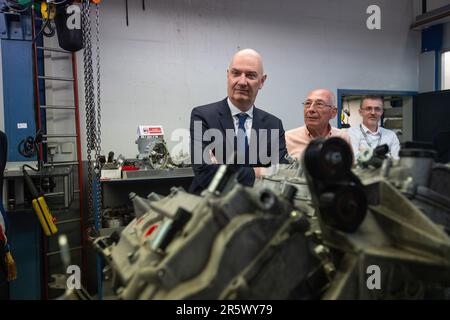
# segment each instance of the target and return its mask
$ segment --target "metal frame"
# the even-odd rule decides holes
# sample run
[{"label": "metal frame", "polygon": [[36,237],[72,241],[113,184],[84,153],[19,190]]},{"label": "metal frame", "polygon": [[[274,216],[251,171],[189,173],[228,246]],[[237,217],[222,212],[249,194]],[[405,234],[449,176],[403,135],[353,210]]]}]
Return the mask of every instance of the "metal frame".
[{"label": "metal frame", "polygon": [[[47,48],[40,44],[40,47],[36,41],[33,44],[33,56],[35,64],[34,69],[35,103],[36,112],[38,116],[38,130],[45,126],[45,115],[46,109],[62,109],[73,110],[75,114],[75,124],[76,134],[59,134],[49,135],[45,133],[45,138],[62,137],[75,137],[77,146],[77,162],[71,162],[55,163],[54,165],[77,165],[79,196],[79,216],[80,230],[81,250],[83,278],[82,276],[83,285],[87,285],[87,258],[85,250],[86,248],[86,239],[84,221],[84,199],[82,155],[81,146],[81,132],[79,106],[78,83],[76,53],[67,51],[57,48]],[[38,62],[38,52],[53,51],[62,53],[66,53],[70,55],[72,70],[72,78],[49,77],[39,73]],[[73,83],[74,106],[47,106],[40,96],[40,87],[42,87],[45,95],[45,80],[54,81],[69,81]],[[32,11],[32,38],[36,39],[36,14],[33,6]],[[49,281],[47,272],[48,266],[48,255],[45,253],[44,264],[44,276],[45,282]],[[44,296],[48,298],[48,284],[44,282]],[[40,154],[40,159],[44,159],[45,155],[44,156],[41,143]],[[46,239],[44,241],[44,253],[48,251]]]}]

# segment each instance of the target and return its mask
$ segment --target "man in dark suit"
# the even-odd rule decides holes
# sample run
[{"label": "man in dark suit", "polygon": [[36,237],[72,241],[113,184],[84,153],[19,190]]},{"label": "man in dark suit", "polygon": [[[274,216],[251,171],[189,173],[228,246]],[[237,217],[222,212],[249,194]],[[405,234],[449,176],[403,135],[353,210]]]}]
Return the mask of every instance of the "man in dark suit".
[{"label": "man in dark suit", "polygon": [[236,164],[238,168],[238,182],[247,186],[252,186],[255,180],[255,174],[254,167],[266,167],[278,163],[287,163],[285,157],[287,153],[285,143],[284,130],[280,119],[254,106],[255,101],[258,91],[262,88],[267,76],[264,72],[261,56],[253,49],[244,49],[234,55],[227,71],[227,91],[228,97],[221,101],[206,105],[197,107],[192,110],[190,123],[191,159],[195,176],[189,191],[198,194],[209,185],[220,164]]}]

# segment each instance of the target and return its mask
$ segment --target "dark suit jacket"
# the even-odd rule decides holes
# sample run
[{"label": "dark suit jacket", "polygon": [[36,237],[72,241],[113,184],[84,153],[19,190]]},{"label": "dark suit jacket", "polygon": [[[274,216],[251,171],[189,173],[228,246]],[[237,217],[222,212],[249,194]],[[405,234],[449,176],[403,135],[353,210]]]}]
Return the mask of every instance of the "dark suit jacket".
[{"label": "dark suit jacket", "polygon": [[3,186],[3,179],[4,171],[7,160],[7,138],[5,133],[1,131],[0,132],[0,197],[2,196]]},{"label": "dark suit jacket", "polygon": [[[5,258],[5,253],[4,248],[5,244],[0,239],[0,300],[9,300],[9,288],[7,280],[7,270],[5,264],[3,263]],[[3,209],[2,199],[3,189],[3,179],[4,171],[7,159],[7,140],[5,132],[0,131],[0,205]],[[0,212],[0,215],[4,214],[4,212]],[[7,223],[5,220],[5,224]]]},{"label": "dark suit jacket", "polygon": [[[228,156],[236,150],[236,139],[233,119],[227,101],[227,97],[224,100],[210,104],[194,108],[191,113],[190,126],[191,152],[191,159],[195,176],[190,189],[192,193],[199,193],[208,186],[217,170],[219,165],[206,162],[203,156],[203,151],[207,153],[208,147],[213,141],[214,145],[211,149],[219,164],[230,164],[235,163],[235,158]],[[262,110],[255,107],[253,112],[252,133],[249,146],[250,154],[254,155],[248,163],[238,165],[239,169],[238,181],[242,184],[248,186],[252,186],[254,182],[255,178],[253,167],[263,166],[267,167],[275,163],[287,163],[285,157],[287,153],[285,141],[285,135],[281,120],[274,116]],[[220,137],[215,137],[210,141],[204,141],[204,132],[209,129],[217,129],[215,133],[220,133]],[[278,147],[273,154],[271,153],[272,145],[275,147],[278,142]],[[267,135],[265,136],[260,129],[267,129]],[[278,132],[270,131],[277,128]],[[263,156],[259,155],[261,150]]]}]

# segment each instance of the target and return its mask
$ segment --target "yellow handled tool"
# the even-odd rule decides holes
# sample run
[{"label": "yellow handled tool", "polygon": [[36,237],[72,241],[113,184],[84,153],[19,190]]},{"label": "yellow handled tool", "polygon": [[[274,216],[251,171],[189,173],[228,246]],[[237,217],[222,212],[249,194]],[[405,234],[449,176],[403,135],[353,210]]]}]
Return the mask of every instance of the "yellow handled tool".
[{"label": "yellow handled tool", "polygon": [[36,199],[32,199],[32,204],[40,222],[46,236],[50,236],[57,233],[58,229],[54,223],[52,215],[49,209],[43,196],[41,196]]},{"label": "yellow handled tool", "polygon": [[39,195],[39,194],[32,180],[26,171],[24,166],[23,171],[24,179],[33,198],[32,203],[34,209],[37,215],[44,232],[46,236],[50,236],[57,233],[58,230],[53,220],[53,217],[43,195]]}]

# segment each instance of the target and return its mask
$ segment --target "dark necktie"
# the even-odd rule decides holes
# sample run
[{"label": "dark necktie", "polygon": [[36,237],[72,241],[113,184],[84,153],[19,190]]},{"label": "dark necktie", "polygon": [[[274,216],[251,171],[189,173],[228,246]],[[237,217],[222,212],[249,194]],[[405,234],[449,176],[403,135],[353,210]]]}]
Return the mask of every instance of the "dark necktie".
[{"label": "dark necktie", "polygon": [[246,165],[248,163],[249,153],[249,149],[248,138],[246,132],[245,126],[245,122],[249,114],[245,113],[239,113],[241,114],[237,114],[237,116],[239,121],[237,137],[238,148],[237,146],[238,154],[238,162],[239,164],[243,164],[243,160]]}]

